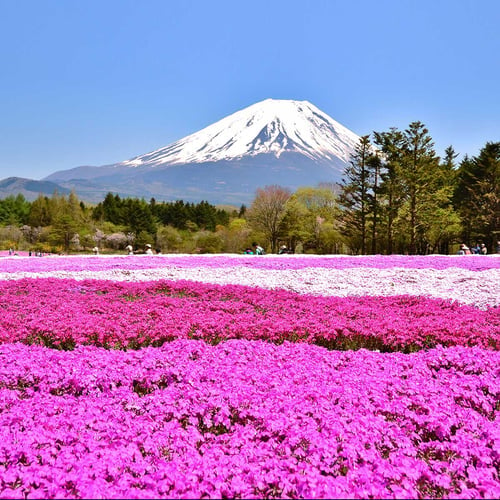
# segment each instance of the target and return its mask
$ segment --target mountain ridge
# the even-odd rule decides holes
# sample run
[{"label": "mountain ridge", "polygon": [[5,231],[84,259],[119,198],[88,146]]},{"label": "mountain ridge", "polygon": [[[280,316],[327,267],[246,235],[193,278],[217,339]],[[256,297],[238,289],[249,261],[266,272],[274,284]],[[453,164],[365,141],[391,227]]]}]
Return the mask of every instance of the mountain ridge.
[{"label": "mountain ridge", "polygon": [[167,146],[120,163],[122,165],[138,166],[147,163],[167,164],[196,163],[234,159],[261,154],[270,153],[278,157],[284,152],[298,152],[314,160],[331,160],[336,157],[340,157],[347,163],[345,148],[338,147],[339,142],[351,149],[360,137],[324,113],[308,101],[266,99],[236,112],[214,123]]},{"label": "mountain ridge", "polygon": [[69,194],[70,190],[54,182],[43,180],[36,180],[12,176],[4,179],[0,180],[0,197],[5,197],[12,195],[22,194],[28,201],[34,201],[40,194],[48,196],[52,195],[56,191],[60,194]]},{"label": "mountain ridge", "polygon": [[324,183],[338,183],[360,137],[307,101],[267,99],[242,109],[196,132],[158,149],[121,162],[100,166],[82,166],[56,172],[42,179],[57,184],[67,189],[74,189],[79,197],[87,201],[100,201],[107,192],[123,195],[169,201],[177,199],[196,201],[204,200],[215,203],[250,203],[257,188],[272,184],[278,184],[293,191],[302,186]]}]

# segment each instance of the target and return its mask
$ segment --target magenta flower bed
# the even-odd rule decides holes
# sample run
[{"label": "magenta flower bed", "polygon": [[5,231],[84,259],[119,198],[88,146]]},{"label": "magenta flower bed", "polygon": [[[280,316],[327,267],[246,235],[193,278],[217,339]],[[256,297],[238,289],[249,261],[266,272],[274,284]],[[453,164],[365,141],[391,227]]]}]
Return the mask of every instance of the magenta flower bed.
[{"label": "magenta flower bed", "polygon": [[500,498],[500,315],[497,290],[500,259],[491,256],[363,257],[253,256],[165,256],[0,258],[0,498]]},{"label": "magenta flower bed", "polygon": [[310,267],[321,267],[333,269],[344,269],[364,267],[378,269],[399,268],[428,269],[440,269],[458,268],[473,271],[500,269],[500,258],[493,256],[445,256],[441,255],[421,256],[383,256],[379,255],[358,257],[344,256],[318,256],[294,255],[284,256],[268,255],[264,256],[234,255],[171,255],[149,256],[140,256],[59,256],[22,258],[18,257],[0,259],[0,272],[10,273],[21,272],[87,271],[107,271],[115,269],[124,269],[135,270],[160,268],[172,266],[179,267],[245,267],[269,270],[302,269]]},{"label": "magenta flower bed", "polygon": [[215,498],[289,497],[294,498],[414,498],[421,497],[499,498],[500,432],[498,421],[500,390],[500,352],[473,348],[439,348],[414,354],[328,351],[314,345],[286,343],[278,346],[265,342],[230,341],[212,347],[201,341],[176,341],[160,347],[126,352],[84,347],[68,352],[18,344],[0,345],[0,497],[5,498],[158,498],[162,497]]},{"label": "magenta flower bed", "polygon": [[437,345],[475,345],[487,348],[500,349],[500,311],[497,307],[484,310],[439,299],[408,296],[384,297],[321,297],[301,295],[279,290],[267,290],[235,285],[216,285],[191,282],[171,282],[165,281],[132,283],[91,280],[82,281],[48,278],[0,282],[0,341],[31,343],[66,349],[82,344],[114,348],[138,348],[150,345],[157,346],[175,339],[201,339],[214,344],[227,339],[266,340],[276,343],[287,341],[308,342],[334,349],[357,349],[362,347],[387,351],[399,350],[406,352]]}]

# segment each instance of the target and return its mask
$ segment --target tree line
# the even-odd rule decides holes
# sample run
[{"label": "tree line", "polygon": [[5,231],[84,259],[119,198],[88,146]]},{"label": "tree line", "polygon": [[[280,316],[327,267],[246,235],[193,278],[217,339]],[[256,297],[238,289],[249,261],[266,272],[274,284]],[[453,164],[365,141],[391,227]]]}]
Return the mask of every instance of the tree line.
[{"label": "tree line", "polygon": [[438,157],[427,128],[420,122],[412,122],[404,132],[394,128],[386,132],[361,137],[349,166],[346,170],[339,201],[343,209],[341,218],[343,227],[342,232],[348,236],[353,251],[363,253],[408,253],[412,254],[449,253],[451,245],[461,241],[469,243],[484,243],[490,251],[494,250],[500,237],[499,227],[500,209],[500,142],[488,142],[476,157],[465,157],[460,163],[456,163],[457,154],[451,146],[446,149],[443,159]]},{"label": "tree line", "polygon": [[488,142],[475,157],[466,156],[457,164],[458,154],[449,146],[443,158],[438,157],[427,128],[420,122],[414,122],[404,131],[393,128],[361,137],[340,184],[326,184],[302,187],[293,192],[279,185],[265,186],[257,190],[250,207],[218,207],[205,201],[190,203],[180,200],[169,202],[122,197],[108,192],[103,201],[94,205],[83,203],[73,191],[68,196],[55,193],[50,197],[42,195],[30,203],[22,194],[0,199],[0,245],[6,248],[62,253],[89,251],[96,246],[102,251],[123,251],[128,244],[140,252],[148,243],[161,252],[241,252],[257,243],[273,254],[283,245],[293,252],[318,253],[384,254],[401,253],[416,254],[455,253],[459,243],[485,243],[490,252],[495,250],[499,239],[500,197],[500,142]]}]

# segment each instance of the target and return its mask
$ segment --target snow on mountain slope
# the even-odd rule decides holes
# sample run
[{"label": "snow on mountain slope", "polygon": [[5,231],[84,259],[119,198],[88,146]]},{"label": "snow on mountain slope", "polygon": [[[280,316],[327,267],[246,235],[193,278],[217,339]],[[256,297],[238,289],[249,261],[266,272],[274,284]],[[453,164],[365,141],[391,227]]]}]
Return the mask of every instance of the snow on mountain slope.
[{"label": "snow on mountain slope", "polygon": [[278,158],[284,151],[302,154],[312,160],[323,163],[336,159],[347,164],[359,137],[307,101],[266,99],[228,116],[205,128],[165,147],[118,164],[120,166],[154,166],[210,162],[237,159],[269,152]]}]

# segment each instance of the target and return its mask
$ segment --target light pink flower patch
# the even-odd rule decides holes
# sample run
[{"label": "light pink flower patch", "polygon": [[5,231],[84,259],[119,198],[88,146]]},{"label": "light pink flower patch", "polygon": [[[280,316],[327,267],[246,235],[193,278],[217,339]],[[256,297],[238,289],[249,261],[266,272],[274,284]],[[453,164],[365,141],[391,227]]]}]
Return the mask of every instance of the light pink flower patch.
[{"label": "light pink flower patch", "polygon": [[357,257],[287,256],[189,255],[181,256],[167,256],[63,257],[0,259],[0,281],[27,278],[55,277],[62,279],[103,279],[117,281],[187,280],[215,284],[237,284],[269,289],[282,289],[302,294],[345,297],[370,295],[385,296],[410,295],[447,299],[484,308],[500,306],[500,259],[493,256],[473,256],[465,258],[438,256],[414,257],[390,256]]}]

